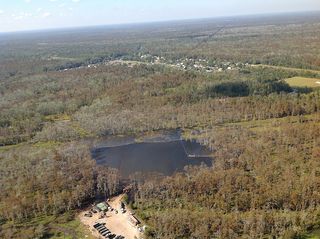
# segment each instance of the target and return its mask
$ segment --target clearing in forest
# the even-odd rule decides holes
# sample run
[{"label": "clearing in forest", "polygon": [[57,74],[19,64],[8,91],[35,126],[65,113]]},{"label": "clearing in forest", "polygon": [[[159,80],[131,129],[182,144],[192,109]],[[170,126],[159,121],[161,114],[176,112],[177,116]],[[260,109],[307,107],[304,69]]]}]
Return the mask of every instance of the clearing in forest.
[{"label": "clearing in forest", "polygon": [[143,237],[143,234],[139,230],[139,226],[131,224],[129,219],[132,214],[128,208],[122,213],[120,209],[121,202],[124,195],[122,194],[111,199],[108,203],[113,210],[106,212],[106,216],[101,217],[101,213],[95,213],[91,214],[91,218],[86,216],[90,210],[86,210],[80,213],[79,217],[81,222],[91,231],[93,236],[97,238],[104,238],[99,233],[93,226],[97,222],[104,224],[106,228],[110,230],[113,234],[117,235],[121,235],[128,239],[138,239]]},{"label": "clearing in forest", "polygon": [[320,87],[320,79],[311,78],[299,77],[291,77],[293,78],[286,79],[286,81],[290,86],[295,87],[309,87],[313,88]]}]

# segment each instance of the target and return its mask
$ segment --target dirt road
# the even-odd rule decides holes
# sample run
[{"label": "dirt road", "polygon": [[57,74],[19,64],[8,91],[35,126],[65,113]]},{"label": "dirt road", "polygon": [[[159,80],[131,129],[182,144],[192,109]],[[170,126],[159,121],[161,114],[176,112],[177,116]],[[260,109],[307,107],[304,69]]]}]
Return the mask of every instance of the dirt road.
[{"label": "dirt road", "polygon": [[91,216],[93,217],[86,217],[83,215],[89,211],[87,210],[83,212],[79,215],[81,222],[89,228],[93,235],[97,238],[103,238],[99,234],[93,227],[96,222],[105,223],[105,226],[114,234],[123,236],[127,239],[134,239],[139,238],[137,239],[143,238],[141,233],[139,232],[138,228],[129,223],[128,217],[130,214],[130,210],[125,213],[121,213],[120,208],[121,201],[124,195],[120,195],[111,199],[108,203],[114,209],[118,210],[118,213],[116,215],[115,211],[108,211],[105,218],[99,219],[101,213],[96,213]]}]

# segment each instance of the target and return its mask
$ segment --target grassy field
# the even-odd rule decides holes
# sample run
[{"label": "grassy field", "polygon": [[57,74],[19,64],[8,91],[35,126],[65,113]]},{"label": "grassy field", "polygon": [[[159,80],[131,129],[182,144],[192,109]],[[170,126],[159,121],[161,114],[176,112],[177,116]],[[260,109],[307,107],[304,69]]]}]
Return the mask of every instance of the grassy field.
[{"label": "grassy field", "polygon": [[263,64],[259,64],[257,65],[252,65],[252,67],[269,68],[280,70],[283,70],[293,72],[305,73],[320,74],[320,72],[319,70],[305,69],[304,69],[293,67],[278,66],[272,65]]},{"label": "grassy field", "polygon": [[294,77],[286,80],[286,81],[290,86],[295,87],[308,87],[315,88],[320,87],[320,79],[311,78],[299,77]]},{"label": "grassy field", "polygon": [[319,239],[320,237],[320,230],[318,229],[309,234],[307,234],[305,238],[308,239]]}]

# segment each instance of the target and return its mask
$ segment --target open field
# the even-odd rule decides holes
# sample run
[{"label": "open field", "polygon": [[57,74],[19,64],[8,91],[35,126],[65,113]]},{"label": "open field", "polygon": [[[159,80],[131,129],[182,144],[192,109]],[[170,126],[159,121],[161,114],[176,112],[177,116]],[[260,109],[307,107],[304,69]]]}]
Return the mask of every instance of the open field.
[{"label": "open field", "polygon": [[292,78],[286,79],[286,81],[290,86],[295,87],[306,87],[315,88],[320,87],[320,79],[309,78],[301,77],[294,77]]},{"label": "open field", "polygon": [[307,73],[320,74],[320,70],[316,70],[304,68],[290,67],[283,66],[279,66],[263,64],[259,64],[257,65],[251,65],[252,67],[261,68],[271,68],[281,70],[290,71],[290,72]]}]

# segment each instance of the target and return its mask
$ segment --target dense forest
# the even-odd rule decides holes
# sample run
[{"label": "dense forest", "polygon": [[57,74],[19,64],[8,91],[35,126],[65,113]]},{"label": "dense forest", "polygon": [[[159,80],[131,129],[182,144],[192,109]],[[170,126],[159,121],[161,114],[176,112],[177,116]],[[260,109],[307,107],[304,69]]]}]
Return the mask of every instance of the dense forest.
[{"label": "dense forest", "polygon": [[108,135],[136,135],[181,128],[183,138],[196,140],[212,150],[213,166],[186,167],[184,171],[171,176],[132,177],[133,190],[127,201],[147,227],[146,238],[305,238],[320,226],[320,88],[293,87],[284,80],[294,77],[320,78],[320,18],[317,13],[232,19],[211,19],[194,21],[138,25],[133,27],[75,29],[45,32],[0,34],[0,238],[63,238],[66,234],[72,238],[83,238],[83,231],[76,221],[77,210],[91,204],[97,198],[105,198],[116,194],[125,186],[117,170],[96,165],[90,153],[92,142]]},{"label": "dense forest", "polygon": [[311,229],[315,226],[314,222],[319,221],[319,172],[320,142],[319,113],[311,117],[290,117],[282,121],[270,120],[257,121],[248,124],[238,123],[215,127],[204,134],[209,136],[212,147],[218,150],[214,153],[215,159],[215,168],[188,168],[185,172],[169,178],[150,180],[144,184],[137,186],[137,192],[134,196],[141,217],[148,221],[154,228],[148,232],[150,237],[161,238],[234,238],[266,238],[270,236],[276,238],[297,238],[306,229]]}]

